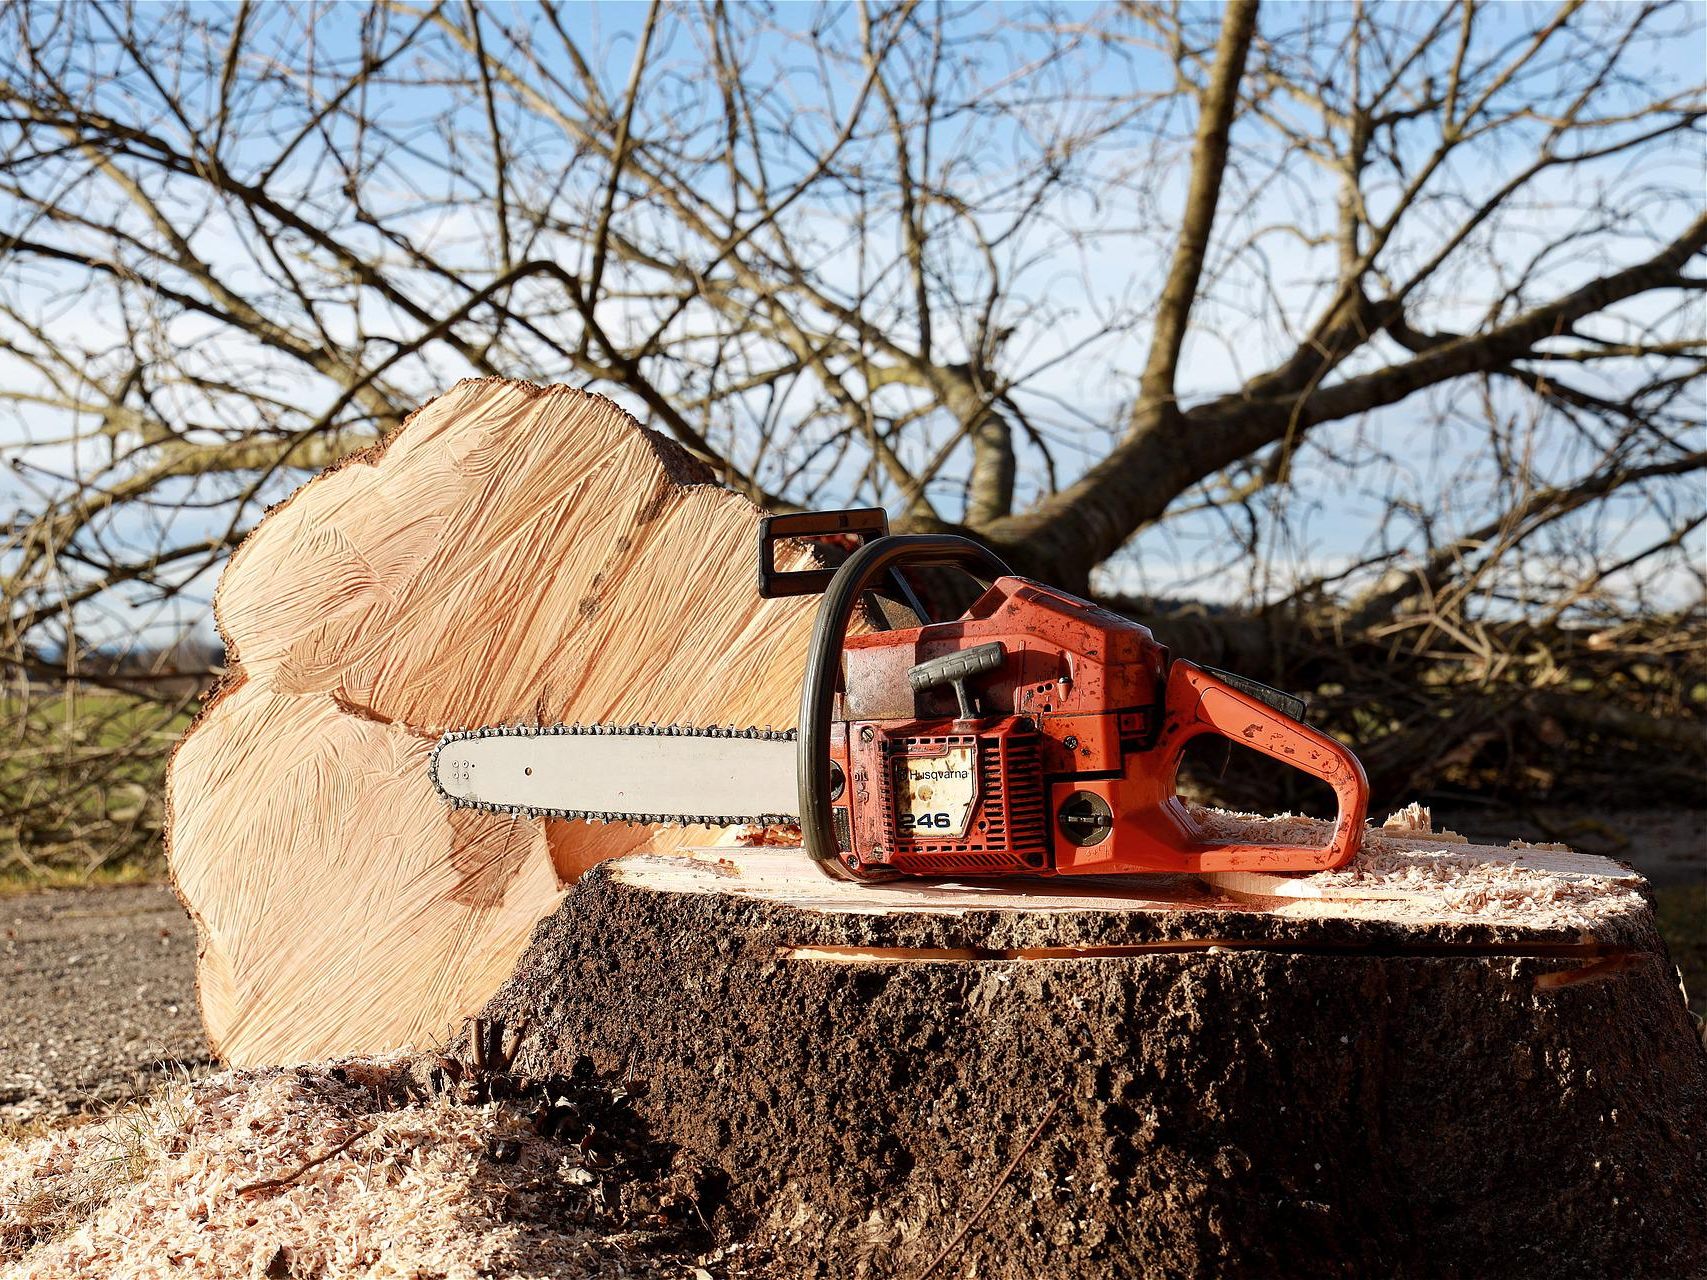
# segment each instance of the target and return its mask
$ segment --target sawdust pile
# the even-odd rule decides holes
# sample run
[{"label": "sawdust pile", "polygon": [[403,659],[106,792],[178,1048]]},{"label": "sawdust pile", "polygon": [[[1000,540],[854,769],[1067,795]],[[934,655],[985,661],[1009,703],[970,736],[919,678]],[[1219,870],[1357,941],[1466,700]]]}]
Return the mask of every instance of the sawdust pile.
[{"label": "sawdust pile", "polygon": [[1323,885],[1383,889],[1434,897],[1450,911],[1468,915],[1529,916],[1557,914],[1560,910],[1597,917],[1629,910],[1625,887],[1617,878],[1588,875],[1564,875],[1510,861],[1494,861],[1455,854],[1451,849],[1423,848],[1373,835],[1358,858],[1341,870],[1319,873]]},{"label": "sawdust pile", "polygon": [[[1514,840],[1504,848],[1476,845],[1454,832],[1433,830],[1428,809],[1413,803],[1368,832],[1360,852],[1346,867],[1296,878],[1296,894],[1392,900],[1396,904],[1412,899],[1421,908],[1483,919],[1495,917],[1540,927],[1585,925],[1626,912],[1640,905],[1640,876],[1607,859],[1576,854],[1563,845],[1536,845]],[[1331,823],[1291,814],[1272,818],[1191,806],[1192,818],[1214,838],[1289,844],[1325,844]]]},{"label": "sawdust pile", "polygon": [[554,1137],[542,1136],[526,1107],[500,1101],[472,1107],[444,1098],[416,1102],[400,1093],[401,1061],[354,1060],[292,1069],[233,1071],[177,1087],[99,1123],[63,1130],[0,1150],[0,1280],[55,1280],[59,1277],[318,1277],[677,1277],[695,1274],[685,1235],[669,1224],[675,1197],[660,1190],[673,1177],[659,1168],[636,1169],[616,1141],[569,1104],[578,1121]]}]

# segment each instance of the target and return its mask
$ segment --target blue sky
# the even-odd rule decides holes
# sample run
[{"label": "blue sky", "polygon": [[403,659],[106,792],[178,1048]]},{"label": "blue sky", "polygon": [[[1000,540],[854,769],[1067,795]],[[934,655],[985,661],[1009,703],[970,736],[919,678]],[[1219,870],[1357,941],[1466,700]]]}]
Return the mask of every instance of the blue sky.
[{"label": "blue sky", "polygon": [[[1053,418],[1069,446],[1062,450],[1063,481],[1100,453],[1108,430],[1117,426],[1144,350],[1144,329],[1061,358],[1092,329],[1092,315],[1121,307],[1142,315],[1153,297],[1170,247],[1181,185],[1176,170],[1148,194],[1155,206],[1141,210],[1079,196],[1060,196],[1055,218],[1081,230],[1080,243],[1020,242],[1013,257],[1036,257],[1011,280],[1015,292],[1046,302],[1015,340],[1013,364],[1058,362],[1015,397],[1041,418]],[[1468,521],[1488,495],[1464,481],[1469,460],[1482,443],[1470,423],[1407,440],[1431,403],[1425,395],[1364,421],[1321,430],[1301,456],[1298,480],[1286,497],[1284,530],[1277,520],[1264,537],[1267,555],[1240,568],[1276,570],[1281,579],[1340,563],[1369,548],[1375,516],[1395,490],[1419,501],[1458,496]],[[1294,342],[1278,318],[1306,319],[1322,272],[1320,253],[1278,238],[1264,244],[1272,292],[1260,293],[1248,271],[1222,280],[1195,317],[1199,326],[1186,348],[1180,387],[1186,398],[1227,390]],[[1109,572],[1108,586],[1157,591],[1181,589],[1209,598],[1237,598],[1254,584],[1224,569],[1229,531],[1222,516],[1207,514],[1169,522],[1169,528],[1143,535]],[[1680,224],[1675,189],[1702,188],[1699,147],[1678,153],[1665,176],[1673,195],[1655,194],[1652,224],[1600,239],[1598,256],[1557,262],[1552,288],[1564,289],[1614,262],[1636,259]],[[1331,219],[1332,190],[1317,172],[1285,172],[1258,192],[1229,187],[1219,226],[1255,229],[1269,221]],[[799,76],[802,126],[822,134],[834,129],[833,111],[815,115],[804,87],[813,68],[803,31],[817,20],[851,23],[854,11],[798,5],[777,11],[793,33],[763,38],[752,51],[784,100]],[[585,48],[599,50],[607,84],[621,87],[644,5],[580,5],[562,11]],[[1160,52],[1108,51],[1084,63],[1083,88],[1113,104],[1163,83],[1172,71]],[[669,27],[655,61],[661,73],[642,110],[691,109],[701,86],[667,68],[692,48],[684,28]],[[1646,52],[1644,86],[1672,79],[1680,86],[1702,83],[1707,56],[1699,39],[1673,39]],[[1026,139],[1010,116],[967,149],[993,182],[1031,161]],[[482,256],[480,223],[457,223],[424,208],[416,226],[446,252]],[[395,122],[428,117],[443,103],[442,90],[425,84],[389,88],[382,110]],[[832,245],[846,236],[847,204],[828,199],[800,207],[800,227]],[[1448,289],[1428,311],[1429,322],[1445,328],[1487,300],[1487,281],[1466,278],[1457,300]],[[1494,6],[1481,18],[1488,48],[1497,47],[1530,28],[1539,9]],[[1569,217],[1540,208],[1505,241],[1514,256],[1557,236]],[[347,47],[365,11],[353,5],[327,9],[313,34],[328,49]],[[215,220],[204,226],[198,246],[245,281],[232,231]],[[1468,191],[1501,179],[1502,154],[1479,152],[1455,178]],[[409,375],[424,398],[466,371],[440,358]],[[1363,437],[1380,441],[1387,461],[1348,471],[1334,457]],[[1096,159],[1112,171],[1142,166],[1143,153],[1117,136]],[[311,403],[328,397],[325,385],[281,372],[276,390]],[[106,319],[72,307],[57,310],[52,323],[84,333]],[[1501,391],[1491,407],[1515,420],[1531,410],[1523,395]],[[112,531],[117,536],[151,537],[153,515],[137,513]],[[1193,121],[1184,113],[1167,121],[1170,152],[1182,149]],[[179,516],[179,537],[224,525],[220,517]],[[37,499],[8,477],[0,497],[27,511]],[[1416,4],[1386,11],[1415,25],[1431,20],[1432,6]],[[1020,65],[1036,52],[1018,35],[997,56]],[[37,441],[57,431],[50,415],[35,415],[22,428]],[[409,199],[410,160],[394,160],[398,202]],[[513,141],[518,151],[546,143],[518,122]],[[1069,21],[1086,21],[1101,10],[1074,4],[1058,7]],[[1617,180],[1619,160],[1572,181]],[[1240,128],[1234,146],[1261,146],[1256,130]],[[501,6],[490,11],[497,22],[529,15]],[[30,455],[42,466],[64,461],[50,449]],[[832,105],[844,107],[854,91],[850,76]],[[172,619],[187,622],[201,606],[171,609]],[[1430,142],[1426,122],[1415,126],[1418,152]],[[843,275],[851,283],[856,258],[844,249]],[[275,499],[299,477],[284,477],[267,496]],[[1022,488],[1041,483],[1035,466],[1022,476]],[[180,333],[195,332],[205,321],[176,321]],[[979,11],[994,21],[1013,11],[989,7]],[[603,387],[639,410],[636,398]],[[376,311],[363,320],[382,325],[388,318]]]}]

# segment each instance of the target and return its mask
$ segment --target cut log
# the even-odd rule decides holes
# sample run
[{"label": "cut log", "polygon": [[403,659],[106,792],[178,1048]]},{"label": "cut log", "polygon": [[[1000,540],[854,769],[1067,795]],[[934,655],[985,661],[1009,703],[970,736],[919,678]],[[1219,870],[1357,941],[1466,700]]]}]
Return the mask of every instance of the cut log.
[{"label": "cut log", "polygon": [[[814,600],[760,601],[756,589],[757,509],[710,482],[686,455],[598,395],[492,380],[465,382],[417,413],[389,441],[310,482],[267,516],[233,556],[215,598],[230,673],[174,754],[168,781],[168,858],[177,889],[198,926],[200,1007],[214,1052],[235,1065],[385,1050],[430,1040],[479,1007],[509,972],[532,928],[585,866],[660,838],[667,848],[686,833],[504,818],[445,809],[427,778],[428,750],[444,730],[494,722],[595,720],[792,725]],[[811,552],[799,546],[782,554],[781,569],[804,567]]]},{"label": "cut log", "polygon": [[[721,1228],[783,1277],[1339,1276],[1674,1277],[1698,1274],[1707,1240],[1707,1062],[1637,876],[1608,860],[1485,847],[1404,827],[1372,834],[1361,857],[1339,873],[1222,886],[1182,877],[1103,883],[849,885],[824,879],[798,851],[722,848],[629,856],[593,869],[544,923],[485,1016],[532,1027],[517,1065],[535,1074],[565,1069],[580,1055],[634,1076],[653,1132],[728,1175]],[[1247,839],[1292,840],[1291,824],[1200,813]]]}]

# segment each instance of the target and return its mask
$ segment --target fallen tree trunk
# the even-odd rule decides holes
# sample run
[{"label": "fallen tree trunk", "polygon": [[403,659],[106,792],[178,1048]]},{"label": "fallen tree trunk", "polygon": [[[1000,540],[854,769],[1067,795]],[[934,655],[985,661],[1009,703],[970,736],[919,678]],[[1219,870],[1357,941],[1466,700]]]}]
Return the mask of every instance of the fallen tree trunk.
[{"label": "fallen tree trunk", "polygon": [[[648,1085],[640,1105],[656,1133],[727,1173],[725,1227],[777,1276],[1254,1276],[1681,1276],[1695,1274],[1707,1239],[1707,1063],[1637,877],[1616,863],[1557,850],[1491,849],[1403,828],[1376,834],[1351,868],[1306,878],[1239,875],[1087,884],[854,886],[823,879],[797,850],[714,849],[623,858],[593,870],[545,923],[485,1015],[531,1031],[517,1065],[534,1074],[564,1069],[583,1053]],[[1203,815],[1252,839],[1295,839],[1282,824]]]},{"label": "fallen tree trunk", "polygon": [[[268,515],[234,555],[215,598],[230,673],[175,752],[168,777],[167,848],[173,879],[198,928],[200,1008],[214,1052],[235,1065],[379,1051],[429,1041],[478,1008],[510,971],[535,923],[587,865],[660,839],[667,848],[685,834],[447,811],[428,781],[428,750],[444,730],[496,722],[583,720],[792,724],[813,600],[759,600],[755,566],[758,510],[714,483],[686,455],[599,396],[490,379],[464,383],[418,412],[385,444],[316,478]],[[779,567],[801,568],[809,552],[796,547]]]}]

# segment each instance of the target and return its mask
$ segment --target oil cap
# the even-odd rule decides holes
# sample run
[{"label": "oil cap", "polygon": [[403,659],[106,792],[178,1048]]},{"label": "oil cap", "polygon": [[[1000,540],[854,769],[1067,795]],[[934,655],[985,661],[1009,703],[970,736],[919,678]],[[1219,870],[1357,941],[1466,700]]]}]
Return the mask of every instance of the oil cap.
[{"label": "oil cap", "polygon": [[1107,838],[1113,827],[1113,815],[1107,801],[1096,793],[1082,790],[1073,792],[1062,804],[1056,818],[1063,837],[1076,847],[1096,846]]}]

